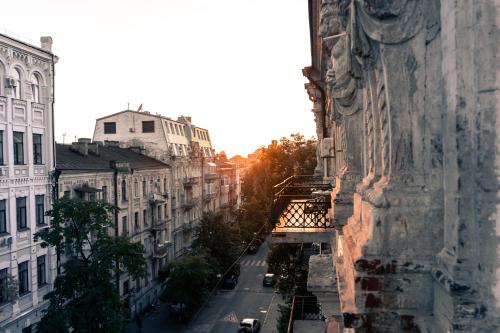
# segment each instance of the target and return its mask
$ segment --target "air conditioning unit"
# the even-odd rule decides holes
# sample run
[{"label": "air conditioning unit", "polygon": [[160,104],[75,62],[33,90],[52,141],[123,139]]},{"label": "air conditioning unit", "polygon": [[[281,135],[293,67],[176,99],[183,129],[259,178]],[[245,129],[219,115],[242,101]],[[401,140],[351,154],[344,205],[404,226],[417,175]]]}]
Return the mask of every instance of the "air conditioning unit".
[{"label": "air conditioning unit", "polygon": [[17,86],[16,81],[12,78],[5,78],[5,87],[8,88],[12,88]]},{"label": "air conditioning unit", "polygon": [[135,131],[135,129],[133,128],[129,128],[129,131],[132,133],[136,132]]}]

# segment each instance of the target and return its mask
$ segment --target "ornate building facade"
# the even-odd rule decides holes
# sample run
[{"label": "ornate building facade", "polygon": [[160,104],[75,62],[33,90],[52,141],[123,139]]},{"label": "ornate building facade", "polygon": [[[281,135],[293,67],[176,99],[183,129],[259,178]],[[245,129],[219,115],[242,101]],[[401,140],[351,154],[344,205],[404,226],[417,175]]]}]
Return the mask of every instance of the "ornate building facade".
[{"label": "ornate building facade", "polygon": [[[324,273],[335,277],[317,296],[327,304],[330,332],[500,332],[500,221],[498,213],[499,176],[498,159],[500,140],[498,120],[500,95],[499,26],[499,1],[404,0],[384,1],[362,0],[309,0],[312,64],[302,71],[309,81],[306,86],[313,108],[319,141],[317,174],[332,185],[329,214],[336,231],[331,239],[332,255],[326,257],[326,264],[332,267]],[[311,265],[325,265],[325,256],[311,260]]]},{"label": "ornate building facade", "polygon": [[48,37],[41,37],[41,47],[34,46],[10,37],[0,34],[0,286],[0,331],[8,333],[31,332],[34,323],[40,320],[43,308],[48,304],[42,299],[52,288],[56,270],[55,253],[53,249],[43,248],[33,238],[34,233],[48,225],[48,220],[44,215],[52,203],[51,176],[54,169],[53,111],[54,95],[54,66],[58,59],[52,52],[52,39]]},{"label": "ornate building facade", "polygon": [[152,304],[157,304],[161,289],[158,277],[175,256],[171,236],[173,228],[171,214],[171,166],[128,148],[120,148],[115,145],[104,145],[91,143],[89,139],[81,139],[71,145],[56,144],[56,175],[54,179],[58,197],[78,198],[84,200],[102,200],[118,207],[113,217],[115,227],[109,231],[110,235],[127,236],[132,242],[144,245],[148,277],[132,280],[126,271],[117,278],[118,289],[125,306],[132,315],[139,313]]}]

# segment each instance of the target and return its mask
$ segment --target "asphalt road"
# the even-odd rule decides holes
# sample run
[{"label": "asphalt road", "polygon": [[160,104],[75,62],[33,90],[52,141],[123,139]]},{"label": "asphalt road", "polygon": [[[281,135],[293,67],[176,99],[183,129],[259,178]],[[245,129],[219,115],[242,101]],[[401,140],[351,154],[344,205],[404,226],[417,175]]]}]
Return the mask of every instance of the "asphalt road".
[{"label": "asphalt road", "polygon": [[[262,287],[262,278],[267,271],[267,265],[265,260],[269,249],[267,242],[265,242],[260,247],[257,253],[253,255],[245,255],[241,260],[241,268],[239,280],[235,289],[231,290],[219,290],[191,323],[185,333],[232,333],[237,332],[240,320],[244,318],[255,318],[260,320],[261,325],[270,320],[274,321],[277,319],[268,317],[270,305],[275,302],[276,296],[272,287]],[[260,333],[269,333],[262,329]]]}]

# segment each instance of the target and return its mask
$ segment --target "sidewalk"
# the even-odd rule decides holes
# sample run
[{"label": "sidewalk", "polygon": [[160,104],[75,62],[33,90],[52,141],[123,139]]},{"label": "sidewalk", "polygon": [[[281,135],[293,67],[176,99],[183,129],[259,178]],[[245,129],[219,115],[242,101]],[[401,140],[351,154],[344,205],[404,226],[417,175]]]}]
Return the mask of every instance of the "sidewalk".
[{"label": "sidewalk", "polygon": [[277,322],[280,314],[278,310],[278,305],[284,305],[285,301],[280,293],[275,293],[272,300],[270,305],[265,319],[262,325],[261,333],[277,333]]}]

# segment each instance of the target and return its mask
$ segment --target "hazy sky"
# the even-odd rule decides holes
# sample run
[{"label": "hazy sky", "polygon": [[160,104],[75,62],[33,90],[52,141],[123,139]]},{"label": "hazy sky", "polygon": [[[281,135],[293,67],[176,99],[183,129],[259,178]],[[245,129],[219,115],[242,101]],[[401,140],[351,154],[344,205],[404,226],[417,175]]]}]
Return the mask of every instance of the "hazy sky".
[{"label": "hazy sky", "polygon": [[129,101],[131,109],[136,109],[142,102],[145,110],[174,118],[180,115],[191,115],[195,125],[209,129],[215,150],[226,150],[228,155],[249,153],[276,138],[299,132],[308,137],[314,136],[314,125],[311,104],[303,87],[306,81],[300,69],[310,64],[307,0],[24,0],[2,2],[2,18],[0,22],[0,31],[39,45],[39,36],[50,35],[54,40],[53,51],[61,58],[56,67],[56,109],[55,113],[56,141],[62,142],[62,134],[66,133],[66,144],[77,137],[92,137],[96,118],[126,109]]}]

